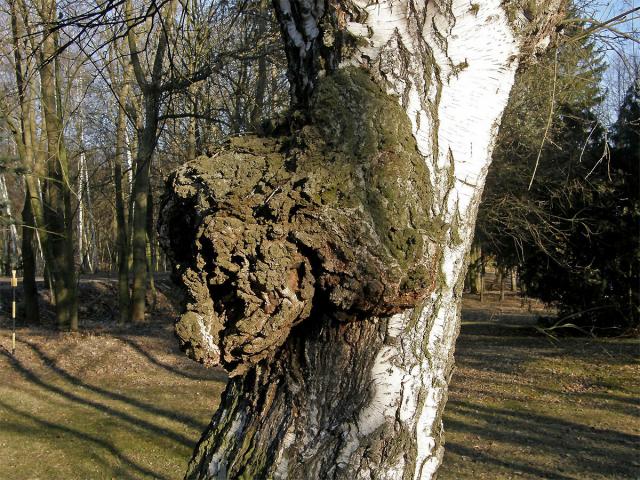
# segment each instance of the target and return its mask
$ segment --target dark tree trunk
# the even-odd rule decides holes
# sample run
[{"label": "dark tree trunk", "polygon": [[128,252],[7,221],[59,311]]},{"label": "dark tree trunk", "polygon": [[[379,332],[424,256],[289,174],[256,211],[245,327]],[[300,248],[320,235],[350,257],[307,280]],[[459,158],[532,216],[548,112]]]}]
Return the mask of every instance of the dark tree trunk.
[{"label": "dark tree trunk", "polygon": [[[49,271],[52,275],[58,327],[63,330],[78,330],[77,305],[77,290],[73,249],[73,236],[70,182],[67,154],[64,141],[64,134],[62,126],[60,90],[57,84],[57,67],[58,59],[53,57],[56,50],[55,31],[47,30],[44,34],[41,50],[41,64],[39,68],[43,111],[46,129],[48,159],[47,164],[48,177],[43,211],[46,230],[50,232],[49,241],[50,254],[47,259]],[[44,20],[52,25],[56,15],[55,1],[49,0],[43,8]]]},{"label": "dark tree trunk", "polygon": [[150,170],[153,153],[155,149],[160,101],[160,92],[152,92],[145,96],[145,125],[143,130],[139,135],[136,162],[136,167],[133,188],[133,214],[132,237],[133,271],[133,282],[130,314],[132,323],[141,323],[145,321],[146,299],[146,294],[148,286],[148,267],[147,250],[148,228],[148,205],[150,182]]},{"label": "dark tree trunk", "polygon": [[147,268],[149,279],[148,283],[151,296],[151,311],[154,310],[156,303],[156,296],[157,294],[155,285],[156,255],[156,243],[154,215],[154,203],[151,185],[149,185],[147,208]]},{"label": "dark tree trunk", "polygon": [[34,240],[35,224],[33,215],[31,209],[31,200],[29,190],[27,186],[22,216],[24,224],[22,230],[22,251],[23,273],[23,284],[25,321],[29,324],[40,324],[39,302],[39,298],[36,280],[36,262],[33,245]]},{"label": "dark tree trunk", "polygon": [[[265,97],[267,85],[267,53],[263,47],[258,53],[259,55],[258,62],[254,104],[251,112],[250,121],[253,131],[258,131],[260,128],[260,122],[264,119],[265,111]],[[257,37],[262,39],[267,27],[267,13],[268,3],[264,0],[262,0],[258,9],[257,30]]]},{"label": "dark tree trunk", "polygon": [[474,242],[469,253],[469,265],[467,273],[467,278],[466,282],[470,293],[480,295],[482,291],[482,252],[481,247]]},{"label": "dark tree trunk", "polygon": [[[129,291],[129,252],[128,231],[125,210],[125,203],[123,191],[123,177],[122,170],[123,160],[127,154],[126,151],[127,146],[125,140],[126,118],[124,108],[120,107],[118,115],[116,137],[116,153],[114,161],[115,208],[116,214],[116,243],[118,267],[118,289],[119,323],[123,324],[129,321],[130,292]],[[125,95],[122,95],[123,101],[126,99],[126,90],[123,88]]]}]

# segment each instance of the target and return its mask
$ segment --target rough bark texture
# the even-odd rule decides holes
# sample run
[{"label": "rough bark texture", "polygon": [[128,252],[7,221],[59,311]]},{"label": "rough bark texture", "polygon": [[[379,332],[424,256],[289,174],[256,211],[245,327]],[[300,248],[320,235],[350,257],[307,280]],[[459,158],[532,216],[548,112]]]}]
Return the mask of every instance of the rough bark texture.
[{"label": "rough bark texture", "polygon": [[[312,312],[315,321],[305,323],[294,329],[275,361],[254,369],[247,375],[231,379],[223,398],[223,402],[207,433],[200,443],[186,478],[277,478],[312,479],[352,478],[356,472],[364,470],[375,471],[382,461],[396,461],[399,457],[415,463],[415,452],[408,432],[385,425],[375,432],[361,431],[353,423],[361,414],[362,407],[371,396],[373,379],[370,373],[377,357],[370,354],[399,339],[387,336],[387,320],[353,322],[320,313],[320,306]],[[353,449],[351,439],[359,435],[367,435],[367,441]],[[389,435],[397,440],[388,442]]]},{"label": "rough bark texture", "polygon": [[417,151],[408,119],[396,101],[380,90],[362,69],[350,68],[325,79],[317,89],[311,113],[312,123],[288,137],[259,138],[250,136],[233,139],[226,149],[210,157],[203,157],[180,168],[169,180],[169,195],[163,200],[161,237],[187,290],[187,310],[176,327],[181,343],[194,358],[208,364],[222,363],[233,375],[245,373],[248,368],[272,356],[288,337],[291,328],[309,316],[314,301],[321,301],[332,311],[343,313],[345,320],[374,315],[390,315],[414,306],[434,289],[439,260],[436,246],[443,227],[430,220],[426,168]]},{"label": "rough bark texture", "polygon": [[535,52],[552,30],[560,2],[548,1],[529,24],[520,3],[504,4],[498,0],[426,2],[382,1],[375,3],[274,0],[288,58],[294,113],[290,137],[238,138],[213,157],[188,164],[172,177],[162,211],[161,238],[187,290],[186,312],[177,325],[177,333],[188,353],[206,363],[220,362],[233,374],[220,408],[194,454],[186,478],[387,479],[433,479],[443,456],[442,416],[459,324],[459,305],[476,213],[499,123],[522,53]]}]

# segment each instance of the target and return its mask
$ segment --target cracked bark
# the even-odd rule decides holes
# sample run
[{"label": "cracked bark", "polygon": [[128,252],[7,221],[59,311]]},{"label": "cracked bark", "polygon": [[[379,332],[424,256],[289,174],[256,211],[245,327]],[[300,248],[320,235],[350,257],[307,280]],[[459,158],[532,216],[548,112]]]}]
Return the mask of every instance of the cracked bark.
[{"label": "cracked bark", "polygon": [[161,210],[161,239],[186,290],[185,313],[175,327],[183,349],[200,362],[223,365],[232,375],[220,407],[196,449],[186,478],[389,479],[433,479],[443,455],[442,415],[459,324],[459,304],[476,212],[497,129],[520,59],[545,43],[559,16],[560,2],[545,2],[533,22],[527,23],[519,5],[486,0],[474,6],[462,1],[418,3],[403,0],[377,3],[276,0],[274,4],[282,30],[289,66],[293,110],[290,122],[268,136],[236,138],[214,156],[189,163],[171,177]]}]

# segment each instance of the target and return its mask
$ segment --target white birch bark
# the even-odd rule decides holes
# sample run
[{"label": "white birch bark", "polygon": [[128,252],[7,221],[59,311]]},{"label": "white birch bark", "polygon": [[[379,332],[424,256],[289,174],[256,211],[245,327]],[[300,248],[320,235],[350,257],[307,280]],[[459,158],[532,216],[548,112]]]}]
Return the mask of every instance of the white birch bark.
[{"label": "white birch bark", "polygon": [[[502,113],[506,106],[518,64],[518,44],[500,0],[485,0],[475,9],[468,1],[454,0],[450,3],[430,2],[420,7],[412,2],[388,1],[373,5],[361,4],[368,13],[366,25],[352,23],[348,28],[354,32],[365,32],[369,45],[361,49],[361,57],[351,60],[371,67],[393,94],[397,95],[412,122],[414,136],[431,174],[429,180],[436,195],[434,215],[443,219],[449,230],[441,267],[442,277],[439,287],[421,311],[396,315],[389,324],[389,335],[400,337],[396,346],[387,346],[378,354],[373,377],[377,379],[374,397],[359,419],[358,431],[367,433],[398,417],[416,435],[417,459],[413,479],[431,479],[436,472],[443,455],[441,412],[446,401],[447,387],[453,364],[453,351],[459,327],[459,305],[465,271],[465,255],[471,244],[476,214]],[[404,464],[387,465],[387,472],[379,478],[404,478]],[[420,315],[416,326],[409,325],[413,315]],[[358,441],[357,435],[346,449],[354,449]],[[369,478],[374,472],[362,472],[357,478]]]},{"label": "white birch bark", "polygon": [[81,152],[79,157],[78,172],[78,218],[77,222],[78,234],[78,251],[79,263],[82,270],[86,272],[92,273],[96,255],[95,234],[95,226],[93,220],[90,188],[89,183],[88,171],[85,152]]},{"label": "white birch bark", "polygon": [[11,209],[11,204],[5,179],[3,174],[0,174],[0,204],[3,204],[4,215],[8,222],[7,228],[9,232],[7,236],[9,241],[4,243],[6,251],[5,254],[12,262],[16,262],[20,253],[17,230],[14,218],[13,217]]},{"label": "white birch bark", "polygon": [[83,175],[84,173],[85,200],[87,211],[87,227],[85,233],[86,237],[88,270],[94,272],[94,266],[96,263],[97,252],[96,231],[95,223],[93,213],[93,209],[91,197],[91,192],[89,180],[87,163],[85,157]]},{"label": "white birch bark", "polygon": [[77,225],[78,233],[77,231],[78,253],[78,262],[80,266],[80,270],[82,271],[85,262],[84,241],[84,179],[85,181],[84,171],[85,155],[82,151],[79,158],[78,189],[78,210]]},{"label": "white birch bark", "polygon": [[[385,330],[380,337],[370,327],[350,325],[344,329],[359,329],[360,345],[341,348],[334,343],[343,337],[321,332],[304,347],[304,381],[292,380],[294,373],[281,373],[296,403],[296,419],[286,418],[287,407],[277,403],[269,386],[265,401],[251,394],[248,381],[231,383],[208,435],[204,437],[193,459],[188,478],[233,478],[246,467],[266,478],[405,479],[425,480],[434,478],[444,453],[442,418],[453,361],[454,347],[459,328],[460,303],[466,266],[464,258],[471,244],[477,210],[499,125],[521,57],[546,44],[561,4],[548,1],[532,29],[522,22],[521,5],[489,0],[472,3],[461,0],[418,2],[411,0],[382,0],[374,4],[362,0],[330,6],[309,0],[277,0],[275,4],[285,40],[294,102],[303,106],[317,79],[313,69],[320,62],[328,72],[352,64],[368,69],[389,94],[395,95],[411,121],[417,147],[427,167],[432,194],[431,216],[445,226],[442,254],[435,290],[420,306],[385,319],[369,318],[369,325],[381,325]],[[369,383],[365,392],[354,390],[354,415],[322,425],[323,410],[331,409],[316,396],[334,384],[330,376],[360,375],[361,366]],[[318,49],[317,43],[332,47],[339,38],[330,32],[324,19],[327,7],[335,9],[332,25],[348,30],[353,47],[332,66],[333,57]],[[354,372],[322,372],[322,366],[343,354],[346,359],[352,358],[354,349],[366,350],[369,359],[353,366]],[[268,447],[255,444],[248,448],[241,438],[273,422],[274,442]],[[251,466],[252,459],[242,458],[248,450],[258,459],[261,449],[271,463],[267,466]],[[254,383],[256,391],[272,379],[256,368]],[[243,394],[258,402],[254,407],[238,406]],[[314,350],[323,340],[328,353],[319,353]],[[345,396],[335,395],[336,406]],[[332,365],[345,366],[338,360]]]}]

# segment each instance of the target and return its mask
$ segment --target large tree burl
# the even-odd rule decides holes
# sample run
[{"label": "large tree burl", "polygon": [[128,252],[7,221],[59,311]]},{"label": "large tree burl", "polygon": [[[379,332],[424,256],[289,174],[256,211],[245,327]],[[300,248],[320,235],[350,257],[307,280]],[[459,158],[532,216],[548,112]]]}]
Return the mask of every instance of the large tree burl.
[{"label": "large tree burl", "polygon": [[232,376],[244,373],[249,367],[273,355],[289,335],[291,328],[308,318],[314,322],[313,309],[330,310],[345,321],[391,314],[413,306],[433,291],[440,253],[433,248],[444,228],[431,220],[426,166],[416,149],[409,120],[397,101],[382,92],[364,71],[352,68],[323,79],[317,89],[307,124],[288,136],[270,137],[244,136],[233,138],[213,156],[201,157],[181,167],[169,177],[161,208],[160,239],[186,290],[185,312],[175,326],[182,346],[191,357],[206,364],[222,364]]}]

